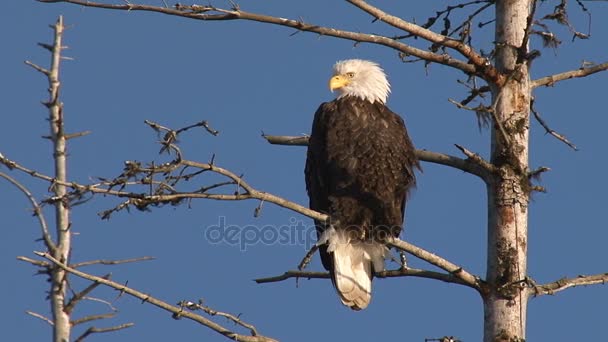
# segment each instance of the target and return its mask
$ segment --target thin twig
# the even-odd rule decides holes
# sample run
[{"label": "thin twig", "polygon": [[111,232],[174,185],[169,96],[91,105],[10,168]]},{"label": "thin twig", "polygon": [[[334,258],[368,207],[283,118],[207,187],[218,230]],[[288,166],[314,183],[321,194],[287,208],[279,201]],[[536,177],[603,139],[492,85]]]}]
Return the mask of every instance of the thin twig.
[{"label": "thin twig", "polygon": [[189,301],[181,301],[177,304],[181,306],[181,307],[185,307],[191,310],[200,310],[212,316],[217,316],[224,317],[236,324],[241,326],[249,330],[252,336],[257,336],[258,334],[257,329],[251,324],[244,322],[240,317],[240,315],[235,315],[228,313],[215,310],[207,306],[203,305],[203,300],[201,299],[196,303]]},{"label": "thin twig", "polygon": [[144,256],[142,257],[134,258],[118,260],[103,260],[105,259],[87,261],[71,264],[70,267],[75,268],[86,266],[101,264],[102,265],[116,265],[120,264],[138,262],[142,261],[155,260],[155,257],[149,256]]},{"label": "thin twig", "polygon": [[50,319],[47,317],[35,312],[28,310],[26,310],[26,313],[32,316],[40,319],[44,321],[49,324],[49,325],[54,326],[54,322]]},{"label": "thin twig", "polygon": [[92,321],[97,320],[112,318],[117,314],[114,313],[104,313],[106,314],[89,315],[76,320],[71,321],[72,326],[74,326]]},{"label": "thin twig", "polygon": [[23,261],[28,262],[36,266],[47,268],[51,266],[51,265],[49,262],[40,260],[33,259],[23,256],[18,256],[17,259]]},{"label": "thin twig", "polygon": [[488,174],[496,172],[496,168],[493,164],[489,162],[484,159],[479,155],[470,151],[464,147],[458,144],[454,144],[463,154],[467,156],[467,160],[472,162],[476,164],[487,172]]},{"label": "thin twig", "polygon": [[[65,306],[65,311],[69,314],[71,314],[72,310],[74,309],[75,305],[83,299],[87,298],[86,296],[90,293],[101,284],[99,283],[92,283],[92,284],[88,286],[83,290],[77,293],[75,293]],[[107,274],[101,277],[105,279],[110,279],[111,275],[112,274]]]},{"label": "thin twig", "polygon": [[118,310],[110,301],[103,299],[94,297],[86,296],[81,299],[85,300],[89,300],[89,301],[101,303],[106,305],[113,311],[118,311]]},{"label": "thin twig", "polygon": [[590,285],[603,284],[601,285],[608,283],[608,273],[602,273],[600,274],[592,275],[588,276],[580,275],[576,277],[572,278],[563,278],[557,281],[551,283],[540,285],[534,285],[532,291],[529,293],[534,296],[548,295],[552,295],[556,293],[573,287]]},{"label": "thin twig", "polygon": [[549,134],[565,144],[571,148],[576,151],[578,151],[578,148],[563,135],[550,128],[548,125],[540,115],[534,106],[534,100],[531,100],[530,105],[530,109],[532,112],[535,118],[539,123],[545,130],[547,135],[548,134]]},{"label": "thin twig", "polygon": [[480,293],[485,291],[485,286],[481,278],[468,272],[464,269],[441,257],[409,243],[397,238],[392,238],[387,241],[388,245],[411,254],[444,270],[455,277],[461,280],[470,287],[471,287],[479,291]]},{"label": "thin twig", "polygon": [[573,70],[544,77],[531,81],[531,87],[535,88],[543,86],[552,86],[556,83],[568,79],[585,77],[592,74],[603,71],[608,70],[608,62],[603,63],[589,67],[582,67],[576,70]]},{"label": "thin twig", "polygon": [[80,342],[84,341],[85,338],[94,333],[101,333],[112,332],[128,328],[134,326],[134,323],[126,323],[120,325],[106,328],[102,328],[90,327],[81,335],[76,339],[75,338],[75,342]]},{"label": "thin twig", "polygon": [[481,111],[489,113],[491,109],[482,105],[481,104],[476,107],[471,107],[464,104],[460,102],[450,98],[448,98],[448,101],[453,104],[458,108],[476,112],[480,112]]},{"label": "thin twig", "polygon": [[37,71],[47,76],[50,74],[50,71],[30,61],[25,61],[24,63],[29,66],[33,68]]},{"label": "thin twig", "polygon": [[[38,219],[41,230],[43,240],[48,250],[55,254],[57,247],[53,241],[49,231],[48,226],[41,207],[38,202],[29,190],[29,189],[16,180],[10,176],[0,171],[0,177],[5,179],[12,184],[25,195],[30,202],[33,208],[34,214]],[[0,160],[4,158],[4,157],[0,155]],[[24,260],[27,261],[32,261],[28,260]]]},{"label": "thin twig", "polygon": [[295,270],[289,270],[282,274],[277,276],[267,277],[254,279],[255,282],[259,284],[277,282],[292,278],[323,279],[329,279],[331,275],[327,272],[318,272]]}]

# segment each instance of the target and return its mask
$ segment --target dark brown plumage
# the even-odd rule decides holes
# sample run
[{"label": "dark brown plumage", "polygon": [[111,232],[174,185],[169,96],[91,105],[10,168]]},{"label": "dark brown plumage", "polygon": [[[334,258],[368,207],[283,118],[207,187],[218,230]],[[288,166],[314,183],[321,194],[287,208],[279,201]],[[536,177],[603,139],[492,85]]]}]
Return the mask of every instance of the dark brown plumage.
[{"label": "dark brown plumage", "polygon": [[[387,234],[397,237],[402,229],[407,193],[415,184],[414,168],[419,168],[414,148],[401,117],[391,111],[383,102],[370,100],[350,95],[345,95],[335,100],[322,104],[315,114],[308,148],[305,172],[307,189],[310,200],[310,208],[328,214],[331,219],[331,225],[338,235],[327,236],[328,225],[322,222],[316,222],[318,237],[329,241],[320,246],[320,254],[324,267],[328,270],[344,304],[356,310],[365,308],[371,297],[371,281],[374,271],[382,271],[386,248],[383,243]],[[348,247],[335,247],[346,243]],[[366,276],[369,280],[359,279]]]}]

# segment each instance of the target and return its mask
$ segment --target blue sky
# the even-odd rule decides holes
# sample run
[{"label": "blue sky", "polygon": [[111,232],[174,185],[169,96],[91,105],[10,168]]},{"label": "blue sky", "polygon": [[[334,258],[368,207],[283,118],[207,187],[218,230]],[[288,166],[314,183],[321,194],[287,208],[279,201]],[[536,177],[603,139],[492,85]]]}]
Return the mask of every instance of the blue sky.
[{"label": "blue sky", "polygon": [[[68,132],[91,130],[93,134],[70,142],[70,178],[83,183],[96,176],[109,177],[120,174],[124,160],[161,160],[155,134],[142,123],[147,118],[175,128],[205,119],[222,134],[216,137],[192,132],[180,138],[187,159],[208,161],[214,153],[217,164],[243,174],[252,186],[303,204],[307,203],[303,174],[305,148],[270,146],[259,133],[298,135],[308,133],[314,111],[321,102],[333,99],[326,85],[334,61],[355,57],[376,60],[387,70],[393,91],[388,103],[394,111],[403,114],[416,147],[458,155],[454,142],[487,157],[489,146],[489,132],[478,129],[474,114],[456,109],[447,98],[466,98],[466,90],[455,81],[465,76],[443,66],[402,63],[391,49],[302,33],[291,36],[294,30],[248,22],[200,22],[151,13],[117,12],[30,1],[9,0],[0,13],[0,29],[4,44],[0,74],[5,128],[0,136],[0,153],[31,168],[50,174],[52,168],[49,143],[39,137],[48,133],[45,108],[39,102],[46,98],[46,79],[22,63],[25,59],[48,66],[48,54],[35,43],[51,41],[50,25],[62,14],[69,28],[65,36],[66,54],[75,60],[62,63],[62,95]],[[429,280],[409,278],[375,280],[372,305],[361,313],[344,309],[327,280],[306,280],[257,285],[251,279],[278,274],[295,267],[305,252],[304,244],[257,243],[244,249],[225,243],[211,243],[204,233],[223,219],[228,225],[287,226],[299,221],[310,227],[311,220],[266,203],[260,218],[252,217],[256,202],[195,201],[189,206],[155,208],[152,213],[122,212],[103,222],[96,213],[119,203],[114,199],[99,197],[73,211],[74,261],[155,255],[156,261],[112,267],[90,267],[85,270],[100,275],[112,271],[113,279],[172,303],[202,298],[214,309],[240,314],[263,334],[286,341],[400,339],[412,342],[452,334],[467,342],[482,339],[482,302],[473,290]],[[536,122],[532,123],[530,167],[547,166],[553,170],[541,178],[548,194],[535,194],[530,208],[529,275],[541,284],[564,277],[608,271],[605,243],[608,233],[605,221],[607,182],[605,94],[607,74],[598,74],[535,91],[536,107],[551,127],[568,136],[581,149],[576,153],[546,134]],[[447,258],[482,276],[485,272],[486,200],[484,184],[466,173],[426,163],[408,207],[404,239]],[[31,267],[14,259],[40,249],[39,229],[23,196],[6,183],[0,183],[5,242],[0,252],[0,264],[4,270],[0,314],[6,323],[2,333],[9,340],[32,341],[50,338],[50,327],[25,313],[26,309],[48,315],[47,282]],[[606,334],[602,323],[608,298],[605,285],[574,289],[530,301],[527,339],[546,341],[600,340]],[[107,336],[91,337],[116,341],[150,340],[221,341],[225,338],[189,321],[173,321],[168,313],[105,288],[93,295],[110,301],[119,311],[116,318],[95,324],[100,327],[134,321],[135,327]],[[344,3],[277,1],[240,1],[242,9],[359,31],[393,35],[400,34]],[[555,29],[564,44],[556,51],[542,48],[536,38],[531,42],[544,53],[533,65],[533,78],[578,68],[582,61],[605,62],[608,24],[602,19],[607,9],[604,2],[584,2],[592,12],[591,40],[571,42],[566,28]],[[375,4],[420,24],[451,1],[409,1],[400,6],[384,1]],[[11,172],[42,199],[49,185]],[[106,304],[87,302],[76,310],[76,316],[110,311]],[[570,18],[580,31],[587,32],[587,17],[571,4]],[[488,51],[493,34],[479,30],[474,46]],[[413,267],[431,267],[411,257]],[[310,268],[319,271],[322,267],[316,257]],[[81,288],[87,284],[74,279],[74,287]],[[550,11],[553,5],[546,2],[540,10]],[[419,39],[411,44],[425,47]],[[76,327],[74,337],[84,330]]]}]

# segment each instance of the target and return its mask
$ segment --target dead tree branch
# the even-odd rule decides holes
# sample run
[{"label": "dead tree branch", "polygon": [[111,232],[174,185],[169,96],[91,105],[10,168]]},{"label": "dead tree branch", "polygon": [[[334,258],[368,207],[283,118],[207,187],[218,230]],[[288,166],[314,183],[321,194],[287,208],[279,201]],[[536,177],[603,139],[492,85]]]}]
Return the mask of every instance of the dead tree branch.
[{"label": "dead tree branch", "polygon": [[[412,268],[402,268],[398,269],[375,272],[374,276],[380,278],[414,277],[440,280],[449,283],[453,283],[470,287],[479,290],[477,287],[473,287],[468,283],[453,275],[444,273]],[[289,270],[280,275],[276,276],[253,279],[256,283],[260,284],[278,282],[292,278],[301,279],[299,278],[310,279],[329,279],[330,277],[329,272],[315,272],[296,270]]]},{"label": "dead tree branch", "polygon": [[[59,99],[60,89],[60,64],[64,47],[62,43],[64,28],[63,19],[61,15],[53,27],[54,33],[54,40],[52,45],[40,44],[51,52],[51,67],[47,70],[36,66],[32,63],[27,63],[46,76],[49,85],[48,89],[49,97],[43,104],[48,108],[50,131],[49,139],[53,144],[54,175],[50,190],[54,193],[54,198],[59,200],[54,203],[55,217],[56,242],[52,243],[47,229],[43,229],[43,237],[48,249],[56,259],[67,262],[71,251],[70,212],[69,204],[62,200],[67,192],[66,186],[57,183],[65,183],[67,179],[67,166],[66,139],[64,128],[63,105]],[[67,283],[67,275],[64,270],[57,268],[49,268],[51,283],[50,295],[54,341],[69,341],[71,332],[70,315],[65,311]],[[37,213],[39,217],[41,213]]]},{"label": "dead tree branch", "polygon": [[119,210],[129,205],[133,205],[141,209],[149,205],[165,203],[176,203],[182,200],[199,198],[204,199],[237,201],[254,199],[269,202],[317,220],[324,221],[328,219],[327,215],[312,210],[308,208],[275,195],[256,189],[250,185],[240,176],[228,170],[209,163],[203,163],[187,160],[181,160],[163,164],[150,168],[143,168],[136,165],[127,166],[132,173],[163,173],[175,170],[180,167],[187,167],[219,174],[226,177],[232,181],[230,184],[238,185],[236,191],[232,193],[181,192],[175,192],[156,195],[149,195],[140,193],[111,189],[118,184],[112,181],[103,181],[99,183],[85,185],[73,182],[60,181],[54,178],[32,170],[0,155],[0,163],[6,165],[11,168],[28,174],[36,178],[55,184],[71,188],[77,195],[81,196],[85,193],[112,195],[117,197],[130,199],[123,205],[102,213],[102,217],[109,216],[111,212]]},{"label": "dead tree branch", "polygon": [[[65,306],[65,310],[67,313],[71,314],[76,304],[82,300],[83,299],[96,288],[101,284],[97,283],[92,283],[92,284],[88,286],[83,290],[77,293],[74,293],[72,297],[69,301]],[[111,275],[112,274],[107,274],[101,277],[105,279],[110,279]],[[72,325],[76,325],[73,322]]]},{"label": "dead tree branch", "polygon": [[126,323],[120,325],[106,328],[102,328],[90,327],[81,335],[74,341],[76,342],[80,342],[84,341],[85,338],[92,334],[97,333],[113,332],[124,329],[134,326],[134,323]]},{"label": "dead tree branch", "polygon": [[293,270],[289,270],[280,275],[276,276],[260,278],[254,279],[255,282],[259,284],[267,283],[278,282],[292,278],[296,278],[297,279],[301,278],[312,279],[329,279],[330,277],[329,272],[317,272],[309,271]]},{"label": "dead tree branch", "polygon": [[530,109],[534,116],[537,121],[545,130],[547,135],[549,134],[565,144],[574,150],[578,152],[578,148],[563,135],[550,128],[548,125],[540,115],[534,106],[534,100],[531,100],[530,105]]},{"label": "dead tree branch", "polygon": [[70,267],[56,259],[48,253],[40,252],[34,252],[38,255],[45,258],[53,263],[63,270],[81,278],[105,285],[121,292],[129,295],[151,304],[171,313],[177,318],[184,317],[196,322],[213,330],[220,334],[236,341],[249,342],[270,342],[275,340],[265,336],[257,335],[253,336],[239,334],[200,315],[188,311],[184,311],[182,307],[169,304],[154,297],[126,286],[107,279],[89,274]]},{"label": "dead tree branch", "polygon": [[80,324],[87,323],[92,321],[97,320],[112,318],[116,315],[113,312],[111,313],[99,314],[86,316],[72,321],[72,325],[75,326]]},{"label": "dead tree branch", "polygon": [[603,284],[601,285],[608,283],[608,273],[604,273],[600,274],[592,275],[588,276],[580,275],[576,277],[572,278],[563,278],[557,281],[551,283],[540,285],[533,285],[532,291],[530,291],[530,295],[535,296],[548,295],[552,295],[556,293],[573,287],[590,285]]},{"label": "dead tree branch", "polygon": [[[216,21],[237,20],[254,21],[287,27],[302,31],[315,33],[325,36],[329,36],[356,42],[363,42],[386,46],[396,50],[407,56],[412,56],[432,62],[456,68],[469,75],[478,74],[483,77],[485,72],[491,78],[498,82],[501,76],[488,71],[480,73],[477,64],[472,64],[452,57],[446,54],[439,54],[413,47],[389,37],[343,30],[306,23],[300,20],[296,20],[243,11],[237,5],[230,9],[220,8],[208,5],[203,6],[197,5],[190,6],[178,4],[173,8],[129,3],[123,4],[108,4],[84,0],[37,0],[44,3],[69,3],[81,6],[126,11],[143,11],[154,12],[203,21]],[[484,66],[486,62],[475,58],[474,62]],[[487,67],[491,66],[488,60]],[[465,47],[460,49],[467,51]],[[475,57],[472,52],[470,54]]]},{"label": "dead tree branch", "polygon": [[218,316],[226,318],[234,323],[243,327],[249,330],[252,336],[258,336],[259,334],[257,330],[254,325],[245,322],[238,316],[228,313],[215,310],[207,306],[203,305],[203,300],[199,299],[198,304],[190,301],[181,301],[177,304],[183,308],[187,308],[192,311],[196,310],[200,310],[211,316]]},{"label": "dead tree branch", "polygon": [[416,246],[397,238],[394,238],[387,241],[387,245],[411,254],[421,259],[446,271],[451,275],[459,279],[468,286],[477,290],[482,294],[485,290],[485,284],[480,277],[472,274],[461,267],[443,258]]},{"label": "dead tree branch", "polygon": [[603,71],[608,70],[608,62],[603,63],[589,67],[582,67],[576,70],[573,70],[544,77],[531,81],[531,87],[535,88],[543,86],[552,86],[556,83],[565,80],[584,77]]},{"label": "dead tree branch", "polygon": [[415,36],[436,44],[450,48],[458,52],[474,65],[477,72],[476,74],[490,83],[499,85],[504,82],[505,76],[492,66],[491,61],[477,53],[468,45],[463,42],[435,32],[404,20],[403,19],[389,14],[369,4],[363,0],[346,0],[350,3],[378,19],[394,27],[405,31]]},{"label": "dead tree branch", "polygon": [[28,310],[27,309],[26,313],[32,316],[42,320],[49,324],[50,326],[54,326],[54,322],[52,320],[45,316],[35,312]]},{"label": "dead tree branch", "polygon": [[[43,240],[48,250],[52,252],[52,253],[56,251],[57,247],[53,241],[49,231],[48,226],[40,205],[30,191],[26,187],[16,180],[8,175],[0,171],[0,177],[5,179],[12,184],[18,189],[27,197],[31,204],[33,208],[34,214],[38,219],[40,226]],[[0,158],[4,158],[1,156],[0,154]]]},{"label": "dead tree branch", "polygon": [[105,259],[87,261],[71,264],[70,267],[77,268],[85,266],[96,265],[100,264],[103,265],[116,265],[120,264],[138,262],[142,261],[155,260],[155,257],[147,256],[142,257],[134,258],[127,259],[117,260],[103,260]]}]

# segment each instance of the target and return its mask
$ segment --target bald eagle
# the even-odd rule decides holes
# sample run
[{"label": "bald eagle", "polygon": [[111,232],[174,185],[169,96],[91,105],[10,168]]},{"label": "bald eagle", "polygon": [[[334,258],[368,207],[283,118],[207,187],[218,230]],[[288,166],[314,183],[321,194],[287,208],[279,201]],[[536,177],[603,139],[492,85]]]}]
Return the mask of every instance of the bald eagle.
[{"label": "bald eagle", "polygon": [[408,135],[403,119],[385,105],[390,89],[385,73],[378,64],[367,60],[352,59],[337,62],[334,66],[334,73],[329,82],[330,91],[339,91],[339,96],[333,101],[321,104],[315,114],[307,154],[305,176],[310,208],[326,214],[331,218],[328,222],[315,221],[322,264],[330,272],[332,281],[343,304],[354,310],[361,310],[367,307],[371,299],[371,286],[374,272],[384,270],[384,261],[389,252],[384,242],[387,236],[397,237],[402,229],[407,193],[415,184],[414,168],[419,168],[414,147]]}]

